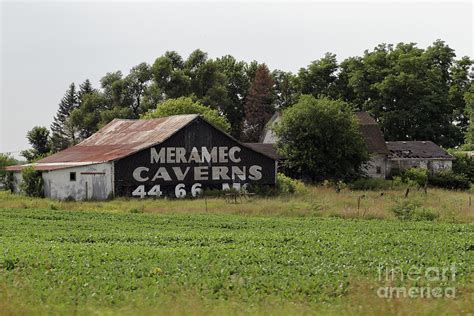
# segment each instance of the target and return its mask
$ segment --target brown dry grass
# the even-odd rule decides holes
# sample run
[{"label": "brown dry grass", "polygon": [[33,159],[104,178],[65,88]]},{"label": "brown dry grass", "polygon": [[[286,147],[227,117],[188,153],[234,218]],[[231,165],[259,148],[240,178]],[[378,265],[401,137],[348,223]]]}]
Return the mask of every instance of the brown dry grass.
[{"label": "brown dry grass", "polygon": [[[38,199],[15,195],[5,192],[0,192],[0,208],[42,208],[76,210],[95,210],[115,212],[177,213],[202,214],[234,214],[260,216],[336,216],[346,218],[368,218],[389,219],[394,217],[390,209],[399,201],[404,198],[404,190],[370,191],[353,191],[346,189],[337,194],[333,188],[319,186],[308,188],[306,193],[292,196],[274,197],[265,198],[261,197],[239,200],[237,204],[231,203],[223,198],[191,199],[180,200],[166,199],[146,200],[118,198],[108,201],[66,202],[47,199]],[[461,192],[438,189],[429,189],[427,194],[421,191],[411,190],[408,199],[418,201],[423,207],[432,209],[433,212],[439,214],[439,221],[460,222],[474,222],[474,198],[471,207],[469,204],[470,192]],[[360,206],[358,201],[360,196]]]}]

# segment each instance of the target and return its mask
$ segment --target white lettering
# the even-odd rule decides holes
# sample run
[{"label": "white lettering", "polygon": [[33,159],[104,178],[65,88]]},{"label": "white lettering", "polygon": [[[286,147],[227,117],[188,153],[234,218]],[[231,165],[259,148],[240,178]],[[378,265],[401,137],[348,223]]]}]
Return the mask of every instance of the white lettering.
[{"label": "white lettering", "polygon": [[175,161],[175,148],[173,147],[167,147],[167,155],[166,159],[167,163],[174,163]]},{"label": "white lettering", "polygon": [[232,179],[235,180],[237,179],[240,180],[244,181],[246,177],[245,175],[246,169],[246,168],[244,165],[241,170],[241,168],[237,166],[232,166],[231,169]]},{"label": "white lettering", "polygon": [[227,163],[228,161],[228,147],[219,147],[219,162],[222,163]]},{"label": "white lettering", "polygon": [[194,180],[196,181],[207,180],[208,178],[208,167],[195,167],[194,170]]},{"label": "white lettering", "polygon": [[151,149],[151,163],[164,163],[165,161],[165,148],[161,148],[159,154],[153,146]]},{"label": "white lettering", "polygon": [[210,153],[207,148],[203,146],[202,149],[202,162],[217,162],[217,148],[213,146]]},{"label": "white lettering", "polygon": [[190,167],[186,167],[184,173],[180,167],[172,167],[173,171],[176,176],[178,180],[179,181],[183,181],[185,178],[190,169]]},{"label": "white lettering", "polygon": [[254,165],[249,168],[249,174],[248,178],[251,180],[261,180],[262,178],[262,171],[261,173],[262,167],[257,165]]},{"label": "white lettering", "polygon": [[229,157],[231,161],[237,163],[241,161],[241,159],[235,156],[236,152],[240,152],[242,148],[235,146],[229,150]]},{"label": "white lettering", "polygon": [[193,147],[190,154],[188,161],[188,163],[194,162],[196,163],[200,163],[201,161],[199,153],[196,147]]},{"label": "white lettering", "polygon": [[219,179],[226,180],[230,180],[230,178],[228,175],[229,168],[227,167],[212,167],[212,179],[215,180],[221,180]]},{"label": "white lettering", "polygon": [[185,163],[187,162],[185,156],[186,152],[185,148],[181,147],[177,147],[176,150],[176,163],[181,163],[181,162]]},{"label": "white lettering", "polygon": [[169,175],[168,171],[164,167],[160,167],[153,178],[152,177],[152,181],[156,181],[158,179],[162,179],[165,181],[170,181],[172,180],[170,176]]},{"label": "white lettering", "polygon": [[138,182],[144,182],[149,180],[149,177],[144,177],[141,175],[143,171],[149,172],[149,168],[145,167],[137,167],[133,172],[133,178]]}]

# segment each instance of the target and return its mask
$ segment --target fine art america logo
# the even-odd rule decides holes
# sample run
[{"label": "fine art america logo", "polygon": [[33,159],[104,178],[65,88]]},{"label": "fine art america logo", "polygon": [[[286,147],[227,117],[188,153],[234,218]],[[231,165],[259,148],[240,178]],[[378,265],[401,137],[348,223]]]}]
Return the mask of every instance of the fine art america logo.
[{"label": "fine art america logo", "polygon": [[[456,287],[445,286],[450,283],[454,283],[456,279],[456,268],[454,263],[450,266],[438,267],[425,267],[411,266],[408,270],[404,270],[399,267],[379,267],[378,272],[378,277],[379,281],[391,285],[378,288],[377,295],[381,298],[393,299],[402,298],[455,298],[456,294]],[[396,286],[392,284],[412,284],[408,286]]]}]

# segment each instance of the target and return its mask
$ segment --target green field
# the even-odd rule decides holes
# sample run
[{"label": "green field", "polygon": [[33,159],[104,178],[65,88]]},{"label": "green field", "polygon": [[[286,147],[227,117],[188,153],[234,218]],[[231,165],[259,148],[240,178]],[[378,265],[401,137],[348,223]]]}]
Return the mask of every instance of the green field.
[{"label": "green field", "polygon": [[[468,223],[428,222],[406,222],[393,219],[345,219],[332,217],[213,214],[156,214],[101,211],[67,210],[44,208],[16,208],[2,207],[0,213],[0,314],[45,313],[141,313],[160,312],[170,314],[243,313],[272,314],[305,313],[353,314],[406,313],[460,314],[474,311],[474,226]],[[379,267],[408,269],[413,266],[421,268],[451,266],[456,265],[456,280],[435,282],[439,287],[456,287],[456,298],[424,299],[386,299],[377,297],[377,289],[388,282],[378,279]],[[411,281],[397,279],[397,285],[409,286]],[[428,282],[422,279],[418,285]]]}]

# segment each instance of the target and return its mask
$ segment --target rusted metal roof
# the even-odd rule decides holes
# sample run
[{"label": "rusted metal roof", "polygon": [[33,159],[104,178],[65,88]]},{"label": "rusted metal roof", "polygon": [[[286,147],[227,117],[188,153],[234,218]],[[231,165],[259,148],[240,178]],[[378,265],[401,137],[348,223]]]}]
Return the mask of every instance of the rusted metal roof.
[{"label": "rusted metal roof", "polygon": [[73,162],[84,162],[97,163],[111,161],[127,156],[138,151],[163,142],[175,133],[198,117],[200,115],[194,114],[189,115],[178,115],[155,119],[139,120],[115,119],[101,129],[96,133],[79,144],[69,148],[38,161],[38,164],[62,162],[62,163]]},{"label": "rusted metal roof", "polygon": [[386,143],[389,150],[390,150],[389,159],[443,159],[454,160],[454,158],[450,155],[443,149],[434,143],[430,141],[391,141]]},{"label": "rusted metal roof", "polygon": [[115,119],[101,129],[96,133],[79,144],[59,152],[40,160],[33,164],[9,166],[6,169],[10,171],[19,171],[28,166],[33,166],[36,170],[41,171],[55,170],[69,168],[81,165],[85,165],[94,164],[111,161],[121,158],[164,141],[170,137],[179,130],[200,116],[196,114],[178,115],[154,119],[139,120]]},{"label": "rusted metal roof", "polygon": [[70,168],[87,165],[88,165],[92,164],[88,162],[85,163],[49,163],[41,164],[35,163],[20,165],[16,165],[8,166],[4,169],[10,171],[22,171],[23,169],[32,166],[35,170],[40,171],[49,171],[63,169]]}]

